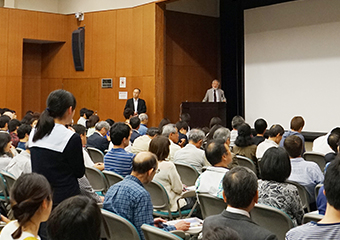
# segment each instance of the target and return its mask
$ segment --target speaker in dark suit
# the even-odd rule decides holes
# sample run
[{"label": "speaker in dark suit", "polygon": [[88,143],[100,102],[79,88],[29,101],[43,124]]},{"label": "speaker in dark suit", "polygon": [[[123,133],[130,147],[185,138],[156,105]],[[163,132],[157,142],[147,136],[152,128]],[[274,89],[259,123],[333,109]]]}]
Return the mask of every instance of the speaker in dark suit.
[{"label": "speaker in dark suit", "polygon": [[[136,116],[136,114],[138,114],[145,113],[147,109],[146,106],[146,104],[144,100],[139,98],[140,92],[141,92],[140,89],[136,88],[133,92],[133,98],[127,100],[124,110],[128,108],[133,109]],[[135,103],[135,101],[137,105],[137,109],[135,106],[136,106]]]}]

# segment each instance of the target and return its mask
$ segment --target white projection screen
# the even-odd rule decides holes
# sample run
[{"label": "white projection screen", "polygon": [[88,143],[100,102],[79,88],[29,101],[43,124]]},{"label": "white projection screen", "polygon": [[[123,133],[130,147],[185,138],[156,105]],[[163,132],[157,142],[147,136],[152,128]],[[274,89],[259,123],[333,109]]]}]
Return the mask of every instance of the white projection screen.
[{"label": "white projection screen", "polygon": [[269,126],[276,123],[280,124],[287,130],[290,126],[290,121],[293,116],[300,115],[304,117],[306,123],[303,131],[316,132],[327,132],[336,126],[340,126],[340,16],[340,0],[301,0],[247,10],[244,12],[245,16],[245,119],[252,127],[255,120],[261,117],[267,121]]}]

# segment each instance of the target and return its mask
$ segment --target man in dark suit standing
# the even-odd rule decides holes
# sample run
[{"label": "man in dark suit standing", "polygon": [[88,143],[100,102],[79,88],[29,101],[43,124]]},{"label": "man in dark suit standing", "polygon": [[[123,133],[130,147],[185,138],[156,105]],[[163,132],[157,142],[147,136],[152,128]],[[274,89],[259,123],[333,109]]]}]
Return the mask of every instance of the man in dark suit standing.
[{"label": "man in dark suit standing", "polygon": [[277,237],[269,231],[259,226],[251,220],[249,213],[253,208],[258,199],[258,184],[256,175],[250,170],[244,167],[236,167],[226,173],[223,179],[223,195],[224,201],[228,203],[227,209],[218,215],[211,216],[205,219],[203,226],[203,240],[208,230],[215,227],[229,227],[236,231],[240,236],[242,240],[277,240]]},{"label": "man in dark suit standing", "polygon": [[134,115],[136,116],[142,113],[145,113],[147,109],[146,110],[146,105],[144,100],[139,98],[139,97],[141,90],[137,88],[135,88],[133,92],[133,98],[127,100],[124,110],[128,108],[133,109],[134,111]]}]

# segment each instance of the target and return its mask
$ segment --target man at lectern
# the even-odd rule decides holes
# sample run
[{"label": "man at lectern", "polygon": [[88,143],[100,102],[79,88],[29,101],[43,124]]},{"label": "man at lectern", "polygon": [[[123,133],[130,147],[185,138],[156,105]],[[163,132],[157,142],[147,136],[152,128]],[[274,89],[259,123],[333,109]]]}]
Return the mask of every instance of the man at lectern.
[{"label": "man at lectern", "polygon": [[221,89],[219,89],[219,85],[220,85],[219,81],[216,79],[215,78],[212,82],[212,88],[207,90],[207,91],[203,100],[201,101],[204,102],[226,102],[226,97],[225,99],[224,91]]}]

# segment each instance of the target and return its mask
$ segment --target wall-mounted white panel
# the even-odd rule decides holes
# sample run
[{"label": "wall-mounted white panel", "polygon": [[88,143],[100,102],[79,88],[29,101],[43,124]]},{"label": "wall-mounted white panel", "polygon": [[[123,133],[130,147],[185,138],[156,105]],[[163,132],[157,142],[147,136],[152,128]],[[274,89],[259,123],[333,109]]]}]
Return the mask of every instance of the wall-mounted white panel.
[{"label": "wall-mounted white panel", "polygon": [[46,12],[59,13],[58,6],[58,1],[56,0],[14,0],[14,7],[20,9],[30,10],[41,11]]},{"label": "wall-mounted white panel", "polygon": [[257,118],[262,117],[266,119],[269,125],[277,123],[283,125],[285,129],[289,129],[290,119],[294,116],[299,115],[303,116],[306,122],[304,131],[327,132],[334,127],[340,125],[340,113],[337,108],[340,84],[340,1],[328,0],[310,0],[306,1],[298,1],[245,11],[245,27],[246,31],[245,40],[245,103],[246,121],[252,125]]}]

